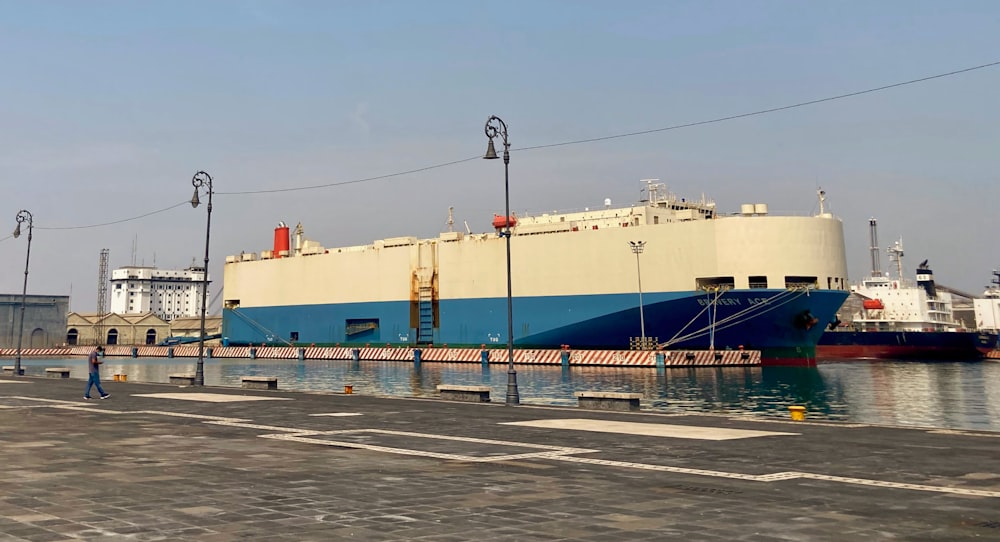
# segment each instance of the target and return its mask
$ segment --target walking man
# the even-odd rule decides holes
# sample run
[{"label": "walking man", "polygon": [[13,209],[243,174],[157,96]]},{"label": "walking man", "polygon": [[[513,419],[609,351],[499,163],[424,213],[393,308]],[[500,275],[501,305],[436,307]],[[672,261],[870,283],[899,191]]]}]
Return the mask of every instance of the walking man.
[{"label": "walking man", "polygon": [[100,395],[100,399],[106,399],[111,396],[104,391],[100,383],[99,366],[103,363],[99,358],[99,353],[103,353],[104,350],[102,346],[97,346],[95,350],[90,353],[88,361],[89,375],[88,382],[84,397],[85,400],[91,400],[90,391],[92,386],[95,386]]}]

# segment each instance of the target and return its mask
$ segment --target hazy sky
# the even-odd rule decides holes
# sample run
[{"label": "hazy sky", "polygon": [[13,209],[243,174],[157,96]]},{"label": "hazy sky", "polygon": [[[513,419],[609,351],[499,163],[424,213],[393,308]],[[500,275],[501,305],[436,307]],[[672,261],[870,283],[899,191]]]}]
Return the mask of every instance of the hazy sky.
[{"label": "hazy sky", "polygon": [[[504,1],[133,2],[0,0],[0,251],[0,293],[21,293],[27,237],[10,238],[19,208],[35,215],[28,293],[72,295],[72,310],[95,312],[99,253],[109,248],[111,269],[133,263],[180,269],[203,260],[206,208],[191,209],[191,175],[202,169],[214,176],[211,252],[212,298],[217,298],[225,256],[270,248],[276,222],[302,223],[308,237],[332,248],[400,235],[435,236],[445,229],[449,205],[455,208],[456,227],[488,232],[492,214],[503,210],[503,162],[476,159],[407,175],[318,189],[261,193],[265,191],[361,180],[479,156],[485,151],[484,121],[494,114],[509,125],[511,209],[521,213],[565,210],[638,200],[641,178],[659,178],[680,196],[714,198],[723,212],[737,212],[741,203],[767,202],[772,213],[815,213],[817,188],[827,190],[829,208],[843,219],[852,281],[869,273],[868,218],[878,218],[881,250],[902,236],[907,276],[927,258],[941,283],[980,294],[997,265],[1000,188],[1000,66],[817,105],[708,125],[596,142],[525,151],[521,148],[659,128],[798,103],[1000,61],[1000,2],[838,1]],[[96,228],[79,228],[163,211],[143,218]]]}]

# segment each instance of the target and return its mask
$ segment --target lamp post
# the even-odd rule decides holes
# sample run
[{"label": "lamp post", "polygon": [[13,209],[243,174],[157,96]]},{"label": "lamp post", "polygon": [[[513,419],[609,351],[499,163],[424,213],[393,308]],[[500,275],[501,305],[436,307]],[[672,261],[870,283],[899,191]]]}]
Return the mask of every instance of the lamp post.
[{"label": "lamp post", "polygon": [[26,259],[23,284],[20,315],[20,321],[17,344],[17,350],[14,371],[14,375],[18,376],[23,375],[23,370],[21,366],[21,355],[26,303],[26,289],[28,277],[33,224],[33,216],[29,211],[21,209],[17,214],[16,219],[17,225],[13,233],[13,238],[18,238],[21,233],[21,224],[27,221],[28,229]]},{"label": "lamp post", "polygon": [[507,302],[507,318],[508,330],[507,339],[508,361],[508,377],[506,397],[506,405],[519,405],[519,396],[516,375],[513,363],[513,335],[512,312],[511,259],[510,243],[511,233],[509,195],[509,144],[507,126],[499,117],[489,116],[485,126],[485,134],[488,139],[488,149],[483,159],[498,159],[493,140],[496,136],[500,136],[504,145],[503,158],[505,170],[505,206],[504,229],[500,234],[506,241]]},{"label": "lamp post", "polygon": [[203,279],[201,294],[200,321],[199,352],[196,369],[194,385],[204,386],[204,356],[206,304],[208,281],[209,248],[213,190],[212,183],[212,177],[204,171],[199,171],[192,177],[192,183],[194,187],[194,194],[191,200],[192,207],[196,208],[200,204],[199,195],[199,189],[206,185],[208,194],[207,217]]},{"label": "lamp post", "polygon": [[647,348],[645,332],[644,317],[641,283],[641,276],[639,256],[643,251],[645,243],[645,241],[628,241],[632,252],[636,254],[639,301],[640,322],[641,340],[641,349],[646,350]]}]

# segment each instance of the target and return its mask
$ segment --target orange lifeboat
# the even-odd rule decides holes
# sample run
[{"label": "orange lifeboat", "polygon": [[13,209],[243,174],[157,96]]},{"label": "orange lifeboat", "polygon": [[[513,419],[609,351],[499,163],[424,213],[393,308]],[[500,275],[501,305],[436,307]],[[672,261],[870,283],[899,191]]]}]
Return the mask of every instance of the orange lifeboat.
[{"label": "orange lifeboat", "polygon": [[864,299],[863,302],[863,309],[884,309],[884,303],[879,299]]},{"label": "orange lifeboat", "polygon": [[505,229],[509,219],[509,227],[513,227],[516,226],[517,221],[515,216],[512,215],[508,218],[503,217],[505,216],[495,214],[493,219],[492,224],[495,229]]}]

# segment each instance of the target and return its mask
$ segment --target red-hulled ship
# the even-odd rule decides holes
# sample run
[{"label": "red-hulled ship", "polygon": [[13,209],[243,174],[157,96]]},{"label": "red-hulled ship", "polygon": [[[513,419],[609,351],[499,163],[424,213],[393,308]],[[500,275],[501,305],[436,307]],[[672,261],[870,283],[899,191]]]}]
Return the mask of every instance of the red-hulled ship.
[{"label": "red-hulled ship", "polygon": [[955,321],[951,293],[939,290],[926,260],[918,266],[915,283],[902,277],[902,243],[898,240],[887,252],[897,268],[897,278],[891,278],[880,271],[876,219],[870,219],[872,261],[872,273],[859,284],[851,287],[852,295],[845,307],[855,304],[858,308],[849,322],[841,322],[838,318],[821,337],[817,347],[817,358],[838,359],[874,358],[878,359],[963,360],[978,360],[997,346],[997,333],[993,331],[973,331],[964,329]]}]

